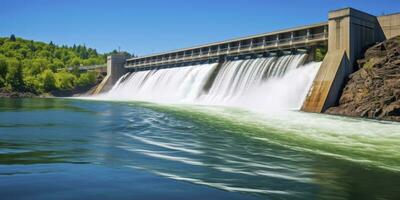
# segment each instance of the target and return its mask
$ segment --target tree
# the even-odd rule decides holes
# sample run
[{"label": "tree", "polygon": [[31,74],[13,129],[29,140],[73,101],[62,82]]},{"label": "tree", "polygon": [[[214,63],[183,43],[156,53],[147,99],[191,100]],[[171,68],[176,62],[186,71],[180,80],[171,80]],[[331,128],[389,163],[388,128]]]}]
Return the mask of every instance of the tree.
[{"label": "tree", "polygon": [[11,39],[9,40],[15,42],[16,40],[16,38],[14,34],[12,34],[9,39]]},{"label": "tree", "polygon": [[134,55],[135,54],[131,54],[125,51],[121,51],[113,50],[113,51],[107,54],[108,55],[117,55],[117,54],[126,56],[127,57],[133,57]]},{"label": "tree", "polygon": [[6,77],[6,82],[10,89],[17,91],[22,91],[24,88],[23,76],[21,63],[18,60],[14,59],[10,59],[7,64],[8,66],[8,71]]},{"label": "tree", "polygon": [[56,82],[54,74],[51,70],[47,69],[48,70],[44,70],[41,74],[41,78],[44,91],[48,91],[47,92],[54,90],[56,87]]},{"label": "tree", "polygon": [[69,66],[80,66],[81,60],[80,58],[76,57],[72,58],[72,59],[69,64],[71,65]]},{"label": "tree", "polygon": [[37,75],[44,71],[44,70],[48,69],[49,63],[50,62],[46,59],[42,58],[38,58],[34,60],[33,59],[30,67],[30,71],[29,69],[31,75]]},{"label": "tree", "polygon": [[35,93],[35,94],[43,92],[42,89],[41,83],[39,81],[35,76],[33,76],[27,75],[29,76],[24,76],[24,83],[25,91],[32,92],[30,93]]},{"label": "tree", "polygon": [[4,58],[0,58],[0,87],[4,87],[6,83],[5,78],[6,78],[7,70],[7,63],[5,59]]},{"label": "tree", "polygon": [[57,89],[62,90],[71,90],[75,88],[76,84],[76,76],[66,71],[62,71],[55,74],[56,81],[56,85]]},{"label": "tree", "polygon": [[[27,91],[39,94],[51,90],[67,90],[74,89],[78,85],[85,86],[95,81],[97,76],[92,74],[87,74],[80,76],[79,66],[85,65],[102,64],[106,63],[106,54],[98,54],[95,49],[89,48],[84,45],[74,45],[72,48],[65,45],[60,46],[56,45],[51,41],[47,43],[21,39],[12,35],[9,37],[0,38],[0,88],[7,87],[7,89],[17,91]],[[64,69],[67,67],[73,67],[72,71],[65,71],[59,74],[59,69]]]},{"label": "tree", "polygon": [[33,52],[36,51],[36,48],[33,40],[30,40],[28,44],[28,48]]},{"label": "tree", "polygon": [[7,63],[5,58],[0,58],[0,77],[4,79],[5,79],[7,72],[8,68],[7,70]]},{"label": "tree", "polygon": [[327,51],[326,47],[318,47],[315,49],[314,60],[317,62],[321,62],[324,58],[327,52]]},{"label": "tree", "polygon": [[83,87],[89,86],[95,84],[96,82],[96,74],[93,72],[85,72],[87,73],[82,73],[78,79],[77,84],[78,86]]}]

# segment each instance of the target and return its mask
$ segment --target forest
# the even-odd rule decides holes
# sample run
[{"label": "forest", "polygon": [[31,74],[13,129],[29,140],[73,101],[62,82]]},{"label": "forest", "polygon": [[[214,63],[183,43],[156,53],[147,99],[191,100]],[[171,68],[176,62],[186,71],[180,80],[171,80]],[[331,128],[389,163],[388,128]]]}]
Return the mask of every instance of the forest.
[{"label": "forest", "polygon": [[[38,95],[40,94],[64,91],[71,91],[80,88],[86,88],[92,86],[96,83],[98,74],[95,72],[80,72],[79,67],[101,64],[105,63],[108,54],[100,54],[95,49],[86,47],[85,45],[61,46],[54,44],[53,42],[47,43],[24,39],[12,35],[9,37],[0,37],[0,87],[2,91],[25,92],[32,93]],[[115,50],[110,53],[115,53]]]}]

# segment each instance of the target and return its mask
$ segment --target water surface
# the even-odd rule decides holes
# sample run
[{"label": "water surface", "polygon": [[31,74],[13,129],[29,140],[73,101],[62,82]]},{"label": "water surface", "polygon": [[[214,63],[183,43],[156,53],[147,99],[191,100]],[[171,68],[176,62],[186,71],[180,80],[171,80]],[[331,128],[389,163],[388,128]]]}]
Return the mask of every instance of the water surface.
[{"label": "water surface", "polygon": [[2,99],[0,103],[0,196],[4,199],[212,199],[397,199],[400,195],[400,127],[398,123],[374,121],[296,112],[259,114],[232,108],[180,105],[165,105],[135,102],[109,102],[55,99],[24,99],[16,100]]}]

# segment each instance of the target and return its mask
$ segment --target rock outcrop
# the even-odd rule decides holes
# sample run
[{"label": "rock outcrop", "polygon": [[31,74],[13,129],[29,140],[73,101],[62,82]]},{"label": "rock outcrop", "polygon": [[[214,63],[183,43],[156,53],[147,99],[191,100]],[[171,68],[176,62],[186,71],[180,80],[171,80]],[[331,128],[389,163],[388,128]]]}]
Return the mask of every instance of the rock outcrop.
[{"label": "rock outcrop", "polygon": [[400,36],[398,36],[387,40],[372,47],[367,50],[363,59],[358,60],[359,70],[349,76],[350,79],[344,89],[341,97],[339,101],[339,106],[330,108],[325,113],[351,116],[400,121]]}]

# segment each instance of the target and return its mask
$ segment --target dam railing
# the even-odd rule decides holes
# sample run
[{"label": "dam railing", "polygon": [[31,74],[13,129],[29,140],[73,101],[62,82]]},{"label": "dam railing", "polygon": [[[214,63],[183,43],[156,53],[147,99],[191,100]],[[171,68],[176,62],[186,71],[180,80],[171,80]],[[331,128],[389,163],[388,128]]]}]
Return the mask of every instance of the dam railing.
[{"label": "dam railing", "polygon": [[322,43],[327,43],[328,39],[328,24],[326,23],[317,24],[279,31],[257,35],[231,40],[199,46],[195,47],[157,54],[127,59],[125,67],[129,69],[136,69],[180,63],[200,61],[213,59],[222,56],[234,56],[269,52],[292,49],[307,48],[307,47]]},{"label": "dam railing", "polygon": [[[88,66],[77,66],[78,70],[81,71],[86,71],[97,70],[101,71],[102,70],[106,70],[107,66],[106,62],[105,64],[92,65]],[[66,69],[69,71],[73,71],[76,67],[67,67]],[[63,70],[61,69],[57,70],[59,71]]]}]

